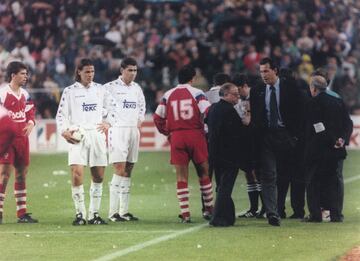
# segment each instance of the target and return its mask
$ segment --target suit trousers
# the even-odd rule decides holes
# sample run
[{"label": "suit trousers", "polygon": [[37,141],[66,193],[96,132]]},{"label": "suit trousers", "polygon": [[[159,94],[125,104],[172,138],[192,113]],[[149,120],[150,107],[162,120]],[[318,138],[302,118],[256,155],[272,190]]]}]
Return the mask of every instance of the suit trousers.
[{"label": "suit trousers", "polygon": [[279,217],[279,211],[285,211],[285,202],[290,180],[292,174],[294,162],[294,150],[295,146],[288,133],[283,127],[282,129],[270,130],[264,134],[263,140],[263,144],[260,155],[260,163],[259,168],[260,178],[262,185],[262,193],[266,212],[268,217],[274,215]]},{"label": "suit trousers", "polygon": [[236,179],[239,169],[238,167],[228,166],[216,166],[215,169],[216,180],[220,183],[217,184],[217,192],[213,215],[212,219],[209,223],[215,226],[230,226],[234,225],[235,221],[235,208],[233,200],[231,196]]}]

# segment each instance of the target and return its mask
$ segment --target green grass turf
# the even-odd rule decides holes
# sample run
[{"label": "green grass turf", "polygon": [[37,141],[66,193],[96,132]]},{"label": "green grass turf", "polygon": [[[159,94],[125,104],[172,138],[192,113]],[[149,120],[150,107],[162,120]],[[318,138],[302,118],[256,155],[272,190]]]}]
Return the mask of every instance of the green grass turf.
[{"label": "green grass turf", "polygon": [[[169,155],[165,152],[151,153],[145,152],[140,154],[140,159],[133,171],[130,211],[140,218],[140,222],[110,224],[106,226],[93,226],[73,227],[71,223],[74,217],[74,210],[71,196],[69,175],[54,175],[53,171],[62,170],[68,171],[66,154],[50,155],[32,155],[30,171],[28,177],[28,210],[40,220],[40,224],[16,224],[15,205],[12,186],[13,176],[9,184],[4,210],[4,224],[0,225],[0,260],[91,260],[168,235],[190,228],[198,228],[193,231],[117,258],[116,260],[322,260],[336,260],[352,247],[360,244],[360,200],[359,179],[345,184],[345,223],[304,224],[296,220],[283,219],[281,227],[271,227],[263,220],[250,220],[238,219],[234,227],[228,228],[198,227],[205,223],[201,217],[199,188],[193,167],[191,171],[191,195],[190,206],[194,223],[190,224],[179,224],[177,216],[179,212],[175,191],[175,172],[169,164]],[[237,212],[249,208],[244,177],[240,172],[233,195]],[[360,152],[352,151],[345,163],[344,175],[346,179],[360,175]],[[101,215],[106,218],[108,209],[108,183],[111,178],[112,169],[108,166],[103,196]],[[89,173],[87,169],[86,175],[85,192],[89,190]],[[287,215],[291,214],[289,205]],[[86,201],[90,200],[87,192]]]}]

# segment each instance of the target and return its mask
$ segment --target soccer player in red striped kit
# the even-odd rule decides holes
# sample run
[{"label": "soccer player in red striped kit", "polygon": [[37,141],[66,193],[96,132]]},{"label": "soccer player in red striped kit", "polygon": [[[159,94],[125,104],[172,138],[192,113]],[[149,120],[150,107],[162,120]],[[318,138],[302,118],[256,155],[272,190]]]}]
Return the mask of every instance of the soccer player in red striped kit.
[{"label": "soccer player in red striped kit", "polygon": [[34,105],[31,101],[28,92],[22,88],[26,83],[28,79],[28,73],[27,68],[22,62],[14,61],[7,66],[7,75],[8,85],[0,89],[0,104],[8,110],[8,114],[15,124],[14,138],[12,142],[4,153],[0,155],[0,223],[2,223],[3,215],[3,208],[5,197],[5,193],[7,185],[11,173],[12,165],[15,169],[15,174],[14,191],[16,203],[16,210],[18,219],[17,223],[36,223],[39,221],[31,217],[27,210],[27,205],[26,176],[28,169],[30,159],[29,152],[29,139],[28,137],[35,125],[34,119],[35,113]]},{"label": "soccer player in red striped kit", "polygon": [[189,171],[188,166],[190,159],[194,163],[199,179],[201,193],[204,204],[203,217],[208,220],[212,217],[213,201],[212,185],[208,173],[208,154],[203,122],[203,118],[208,109],[210,104],[202,91],[191,86],[196,73],[195,69],[192,66],[188,65],[180,69],[178,76],[179,85],[171,89],[165,93],[154,115],[154,122],[159,132],[169,137],[171,149],[171,164],[175,166],[177,178],[177,197],[179,202],[181,213],[179,217],[182,223],[190,223],[189,195],[188,180]]}]

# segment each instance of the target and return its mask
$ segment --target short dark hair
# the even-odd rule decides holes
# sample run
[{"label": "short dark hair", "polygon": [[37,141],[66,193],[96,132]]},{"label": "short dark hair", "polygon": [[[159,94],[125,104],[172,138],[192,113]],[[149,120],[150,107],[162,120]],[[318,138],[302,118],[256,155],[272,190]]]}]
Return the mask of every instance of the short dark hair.
[{"label": "short dark hair", "polygon": [[11,82],[12,78],[12,74],[16,74],[23,70],[23,69],[28,70],[25,64],[21,62],[18,61],[14,61],[9,63],[6,69],[6,80],[9,82]]},{"label": "short dark hair", "polygon": [[79,74],[78,75],[78,71],[83,69],[86,66],[94,66],[94,65],[91,59],[86,58],[82,58],[77,66],[75,70],[75,81],[80,82],[81,80],[81,78]]},{"label": "short dark hair", "polygon": [[262,65],[270,64],[269,65],[272,70],[274,70],[278,71],[278,67],[272,59],[268,57],[263,58],[261,59],[259,64]]},{"label": "short dark hair", "polygon": [[230,80],[231,80],[229,75],[225,73],[221,72],[217,73],[216,73],[213,78],[213,84],[216,86],[223,85],[225,83],[230,82]]},{"label": "short dark hair", "polygon": [[241,87],[245,85],[245,84],[249,84],[249,80],[247,75],[246,74],[236,73],[233,77],[231,82],[235,84],[236,86]]},{"label": "short dark hair", "polygon": [[178,73],[178,80],[180,84],[184,84],[189,82],[195,77],[196,73],[196,72],[193,66],[189,65],[186,65],[180,69]]},{"label": "short dark hair", "polygon": [[123,59],[121,63],[121,67],[122,69],[126,69],[129,66],[137,66],[137,63],[135,59],[131,57],[127,57]]}]

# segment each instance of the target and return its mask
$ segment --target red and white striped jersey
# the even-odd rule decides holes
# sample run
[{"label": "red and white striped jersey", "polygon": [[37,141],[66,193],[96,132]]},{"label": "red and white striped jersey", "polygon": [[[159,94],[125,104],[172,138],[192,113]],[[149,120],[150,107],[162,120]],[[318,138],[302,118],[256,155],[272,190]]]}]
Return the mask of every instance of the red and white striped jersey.
[{"label": "red and white striped jersey", "polygon": [[160,132],[166,135],[173,131],[179,130],[204,129],[203,118],[209,108],[210,104],[203,91],[193,87],[188,84],[181,84],[166,92],[161,100],[160,104],[158,106],[154,115],[154,122]]},{"label": "red and white striped jersey", "polygon": [[0,105],[4,106],[8,110],[8,114],[10,118],[14,121],[17,127],[16,135],[20,136],[24,136],[24,132],[23,130],[27,123],[32,121],[35,125],[35,110],[34,103],[32,102],[28,93],[25,89],[21,88],[19,95],[12,90],[9,85],[8,85],[0,89]]}]

